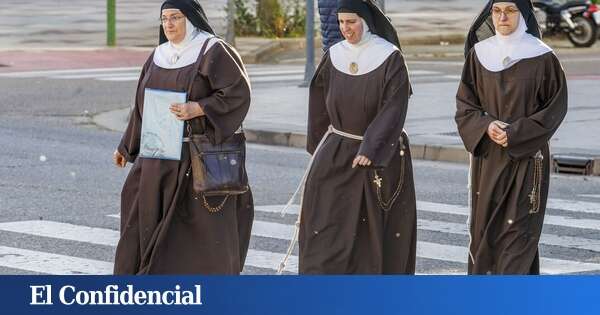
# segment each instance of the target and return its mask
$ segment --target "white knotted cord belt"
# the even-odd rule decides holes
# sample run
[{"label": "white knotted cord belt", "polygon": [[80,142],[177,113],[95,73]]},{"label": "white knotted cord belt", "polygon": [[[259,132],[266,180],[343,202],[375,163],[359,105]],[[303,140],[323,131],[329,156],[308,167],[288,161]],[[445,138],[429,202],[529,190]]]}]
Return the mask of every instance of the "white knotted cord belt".
[{"label": "white knotted cord belt", "polygon": [[295,225],[295,230],[286,254],[284,258],[281,262],[278,268],[277,274],[281,275],[290,257],[297,242],[299,233],[300,224],[303,200],[303,194],[307,178],[312,168],[315,157],[330,134],[336,134],[346,138],[361,141],[365,138],[364,137],[344,132],[336,129],[330,125],[317,146],[309,162],[305,172],[297,188],[286,205],[281,211],[281,216],[284,216],[286,212],[292,205],[298,194],[301,194],[300,203],[300,208]]},{"label": "white knotted cord belt", "polygon": [[468,185],[468,208],[469,214],[468,212],[467,223],[466,221],[469,237],[469,243],[468,245],[469,255],[473,264],[475,263],[474,257],[471,250],[472,239],[471,224],[472,215],[473,209],[472,186],[473,159],[473,155],[469,153],[469,162]]}]

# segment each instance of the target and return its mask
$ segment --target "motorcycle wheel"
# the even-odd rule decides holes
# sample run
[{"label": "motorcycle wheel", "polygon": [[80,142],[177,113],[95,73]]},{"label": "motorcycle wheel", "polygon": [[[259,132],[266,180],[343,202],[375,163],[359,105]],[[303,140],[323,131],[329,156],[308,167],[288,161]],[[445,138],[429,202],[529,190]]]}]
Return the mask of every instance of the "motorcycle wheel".
[{"label": "motorcycle wheel", "polygon": [[596,42],[598,34],[598,28],[593,21],[589,19],[582,16],[578,16],[573,18],[573,22],[576,26],[575,30],[568,33],[567,36],[569,40],[574,46],[579,47],[590,47]]}]

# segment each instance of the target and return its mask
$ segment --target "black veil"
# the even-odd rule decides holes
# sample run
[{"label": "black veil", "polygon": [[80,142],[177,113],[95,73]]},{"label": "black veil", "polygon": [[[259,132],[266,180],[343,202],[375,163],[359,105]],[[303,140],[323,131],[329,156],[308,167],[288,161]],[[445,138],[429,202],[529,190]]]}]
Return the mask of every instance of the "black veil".
[{"label": "black veil", "polygon": [[535,16],[531,0],[490,0],[486,5],[480,14],[475,20],[470,28],[465,43],[464,54],[466,57],[476,43],[484,40],[495,35],[495,30],[492,19],[492,8],[494,3],[501,2],[511,2],[516,4],[524,18],[527,24],[527,33],[541,39],[541,34],[537,20]]}]

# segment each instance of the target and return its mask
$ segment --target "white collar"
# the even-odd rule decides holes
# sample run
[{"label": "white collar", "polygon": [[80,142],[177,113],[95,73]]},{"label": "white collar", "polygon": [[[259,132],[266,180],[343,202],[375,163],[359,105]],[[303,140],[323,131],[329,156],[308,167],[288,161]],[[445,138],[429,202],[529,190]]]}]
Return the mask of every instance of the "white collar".
[{"label": "white collar", "polygon": [[203,45],[206,40],[210,40],[210,41],[205,52],[209,50],[217,41],[211,39],[215,36],[207,32],[205,32],[194,27],[186,17],[186,35],[183,41],[177,44],[174,44],[169,41],[160,45],[155,49],[153,61],[159,67],[167,69],[177,69],[187,66],[196,62],[198,58]]},{"label": "white collar", "polygon": [[[331,62],[336,69],[347,74],[356,76],[368,73],[379,67],[391,54],[399,49],[391,43],[377,35],[371,33],[367,24],[362,18],[363,26],[363,35],[359,44],[351,44],[346,40],[340,42],[332,46],[329,51]],[[358,70],[355,74],[349,69],[354,62],[358,66]]]},{"label": "white collar", "polygon": [[536,57],[552,51],[552,49],[540,40],[527,32],[527,25],[521,13],[520,15],[519,24],[517,29],[509,35],[505,36],[498,33],[496,35],[475,44],[475,52],[480,63],[488,70],[494,72],[499,72],[509,68],[521,60]]}]

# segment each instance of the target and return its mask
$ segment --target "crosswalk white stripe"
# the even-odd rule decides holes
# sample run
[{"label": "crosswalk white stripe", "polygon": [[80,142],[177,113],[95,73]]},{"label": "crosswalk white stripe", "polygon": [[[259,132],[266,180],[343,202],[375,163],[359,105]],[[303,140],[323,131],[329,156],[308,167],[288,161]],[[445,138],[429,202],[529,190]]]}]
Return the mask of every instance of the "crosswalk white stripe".
[{"label": "crosswalk white stripe", "polygon": [[139,76],[131,76],[129,77],[116,77],[100,78],[96,80],[103,81],[137,81],[139,78]]},{"label": "crosswalk white stripe", "polygon": [[[299,74],[304,75],[305,70],[301,68],[295,69],[279,69],[275,68],[263,69],[256,68],[254,69],[249,69],[248,72],[250,77],[255,76],[280,76],[290,74]],[[438,76],[443,75],[443,72],[438,71],[422,70],[410,70],[409,73],[410,77],[417,76]],[[460,78],[460,76],[457,77]]]},{"label": "crosswalk white stripe", "polygon": [[[248,252],[245,264],[246,266],[250,266],[276,270],[279,264],[284,258],[285,254],[276,253],[272,252],[249,249]],[[291,255],[284,270],[288,272],[297,273],[298,269],[298,256]]]},{"label": "crosswalk white stripe", "polygon": [[276,223],[272,222],[258,220],[254,220],[252,230],[252,235],[263,237],[279,239],[288,241],[292,239],[292,235],[294,232],[294,225]]},{"label": "crosswalk white stripe", "polygon": [[579,196],[581,197],[594,198],[600,198],[600,194],[580,194]]},{"label": "crosswalk white stripe", "polygon": [[[108,274],[112,273],[113,263],[100,261],[46,253],[35,251],[16,249],[5,247],[0,247],[0,266],[43,273],[58,274]],[[77,241],[97,245],[117,246],[119,238],[119,232],[115,230],[90,227],[50,221],[35,220],[34,221],[5,222],[0,224],[0,230],[43,237],[72,241]],[[250,266],[269,269],[276,269],[278,264],[283,258],[284,254],[258,250],[249,249],[246,264]],[[286,271],[295,272],[298,266],[297,257],[292,257],[289,262]],[[30,264],[20,264],[24,261],[30,261]],[[44,263],[49,263],[46,269]]]},{"label": "crosswalk white stripe", "polygon": [[[8,268],[55,275],[79,275],[83,274],[100,275],[113,273],[113,263],[102,261],[75,257],[9,247],[0,246],[0,266]],[[268,252],[250,249],[246,259],[246,266],[258,267],[268,269],[276,269],[276,263],[283,259],[284,254]],[[294,273],[298,271],[298,256],[291,256],[284,271]]]},{"label": "crosswalk white stripe", "polygon": [[[284,257],[284,254],[274,253],[270,252],[258,251],[250,249],[247,256],[245,266],[271,266],[267,268],[263,267],[263,268],[268,269],[277,269],[278,263],[282,261]],[[297,274],[298,268],[299,258],[295,255],[291,255],[289,258],[284,271],[289,272],[293,274]],[[427,274],[423,273],[417,273],[415,274],[421,276],[442,275],[465,275],[466,272],[447,271],[441,270],[436,270],[432,272]]]},{"label": "crosswalk white stripe", "polygon": [[248,73],[250,77],[255,76],[276,76],[294,74],[304,74],[304,70],[298,69],[300,70],[252,70],[248,71]]},{"label": "crosswalk white stripe", "polygon": [[[445,245],[427,242],[419,242],[417,245],[417,254],[419,257],[433,259],[439,259],[439,256],[443,256],[444,260],[459,263],[465,263],[468,256],[467,248],[453,245]],[[586,272],[600,270],[600,264],[564,260],[540,257],[540,263],[543,274],[556,274],[573,273]]]},{"label": "crosswalk white stripe", "polygon": [[[462,263],[466,263],[467,253],[467,248],[464,246],[445,245],[419,241],[417,244],[417,257]],[[541,258],[542,264],[542,271],[548,274],[571,273],[600,270],[600,264],[584,263],[576,261],[547,258]],[[255,220],[253,227],[253,235],[287,240],[290,240],[294,229],[293,225],[287,225],[276,223]],[[423,229],[438,230],[442,232],[460,234],[467,234],[465,225],[443,222],[438,222],[423,220],[419,220],[419,227]],[[584,240],[577,238],[564,238],[553,235],[545,239],[545,242],[554,242],[563,246],[568,245],[569,241],[574,242],[580,247],[592,247],[599,251],[598,244],[593,244],[593,240]]]},{"label": "crosswalk white stripe", "polygon": [[[600,220],[590,219],[583,219],[573,218],[562,216],[545,214],[545,224],[565,227],[596,230],[600,232]],[[420,211],[467,216],[469,211],[466,206],[439,203],[422,201],[417,201],[417,209]],[[559,208],[558,205],[565,207],[557,210],[565,210],[564,208],[568,207],[572,210],[567,210],[575,213],[575,209],[586,210],[593,209],[600,204],[588,202],[574,202],[573,205],[569,205],[566,201],[554,199],[550,199],[553,201],[548,204],[555,208]],[[256,206],[255,209],[259,211],[274,213],[280,212],[283,207],[282,205],[271,205],[267,206]],[[297,214],[299,210],[299,205],[295,205],[288,210],[287,213],[292,214]]]},{"label": "crosswalk white stripe", "polygon": [[408,70],[409,76],[424,76],[439,75],[443,73],[438,71],[422,70]]},{"label": "crosswalk white stripe", "polygon": [[115,246],[119,240],[120,234],[118,231],[109,229],[89,227],[85,226],[51,221],[39,220],[28,221],[6,222],[0,223],[0,230],[5,231],[32,235],[67,240],[77,241],[100,245]]},{"label": "crosswalk white stripe", "polygon": [[465,216],[469,214],[469,211],[467,207],[459,205],[446,204],[431,202],[421,201],[417,201],[417,208],[418,210],[431,212],[449,214],[461,215]]},{"label": "crosswalk white stripe", "polygon": [[81,69],[69,69],[57,70],[35,71],[20,72],[4,73],[0,73],[0,77],[6,77],[27,78],[65,74],[89,73],[98,72],[110,72],[133,71],[140,71],[142,67],[118,67],[116,68],[103,68]]},{"label": "crosswalk white stripe", "polygon": [[600,231],[600,221],[592,219],[579,219],[571,218],[563,216],[549,215],[545,215],[544,220],[544,225],[552,225],[566,227],[582,229],[588,229],[593,230]]},{"label": "crosswalk white stripe", "polygon": [[[58,70],[36,71],[20,72],[0,73],[0,77],[17,77],[24,78],[39,77],[62,78],[66,78],[72,76],[73,79],[84,78],[99,76],[105,76],[112,73],[117,74],[139,75],[141,68],[139,67],[126,67],[121,68],[107,68],[85,69],[68,69]],[[293,74],[304,74],[304,69],[302,68],[293,69],[261,68],[252,68],[247,70],[250,76],[279,76]]]},{"label": "crosswalk white stripe", "polygon": [[[285,205],[263,205],[259,206],[255,206],[255,210],[263,212],[272,213],[278,213],[283,209]],[[300,209],[299,205],[291,205],[286,212],[286,214],[298,214]]]},{"label": "crosswalk white stripe", "polygon": [[600,203],[589,202],[583,201],[570,200],[556,199],[549,199],[547,207],[553,209],[558,209],[566,211],[587,213],[600,214]]},{"label": "crosswalk white stripe", "polygon": [[[575,228],[590,229],[600,231],[600,220],[588,219],[579,219],[556,215],[552,215],[546,214],[544,217],[545,224],[552,225]],[[467,216],[469,212],[468,208],[464,206],[430,202],[418,201],[417,206],[418,210],[439,213]],[[552,203],[549,202],[554,208],[558,208],[559,202]],[[592,203],[588,203],[585,206],[590,208]],[[555,209],[558,210],[566,210],[564,209]],[[575,210],[575,207],[570,208]]]},{"label": "crosswalk white stripe", "polygon": [[[552,234],[543,234],[540,241],[542,244],[562,247],[582,249],[593,251],[600,252],[600,240],[566,236],[560,236]],[[253,228],[253,235],[264,237],[280,239],[286,240],[290,240],[294,229],[293,225],[286,225],[277,223],[255,220]],[[418,229],[422,230],[463,235],[468,235],[466,224],[462,224],[449,222],[430,220],[418,219]]]},{"label": "crosswalk white stripe", "polygon": [[[548,234],[544,233],[541,237],[540,242],[541,244],[571,248],[581,249],[600,252],[600,240],[566,236],[561,236],[553,234]],[[461,224],[441,221],[418,219],[418,229],[423,230],[430,231],[463,235],[468,235],[467,226],[466,224]]]},{"label": "crosswalk white stripe", "polygon": [[[548,201],[547,208],[572,212],[576,212],[596,214],[600,214],[600,203],[588,202],[582,201],[568,200],[549,198]],[[418,209],[428,211],[449,213],[465,215],[469,213],[467,207],[462,206],[420,201],[417,205]],[[441,211],[435,211],[435,209],[439,209]]]},{"label": "crosswalk white stripe", "polygon": [[[6,73],[0,74],[0,77],[30,78],[37,77],[45,77],[53,79],[95,79],[107,81],[125,81],[138,80],[141,67],[118,67],[115,68],[70,69],[20,72]],[[304,69],[301,67],[285,68],[271,67],[249,67],[248,70],[249,75],[253,81],[257,82],[278,81],[283,77],[287,80],[296,80],[304,78]],[[409,73],[411,77],[431,77],[460,78],[460,76],[444,76],[443,72],[427,70],[411,70]]]},{"label": "crosswalk white stripe", "polygon": [[430,61],[407,61],[408,66],[409,65],[414,64],[419,64],[436,65],[455,66],[463,66],[464,64],[464,62],[456,61],[458,62],[450,61],[442,61],[432,60]]},{"label": "crosswalk white stripe", "polygon": [[290,76],[280,77],[251,77],[250,80],[253,83],[276,82],[281,81],[299,81],[304,79],[304,75],[294,75],[296,76],[288,75]]},{"label": "crosswalk white stripe", "polygon": [[75,74],[70,74],[52,75],[48,78],[57,79],[87,79],[91,78],[92,79],[109,78],[116,77],[134,77],[139,78],[139,73],[125,72],[121,73],[100,73],[102,74],[97,73]]},{"label": "crosswalk white stripe", "polygon": [[61,275],[71,275],[92,274],[96,275],[111,274],[113,270],[113,263],[95,260],[42,252],[10,247],[0,246],[0,266],[13,269],[24,270],[39,273]]}]

